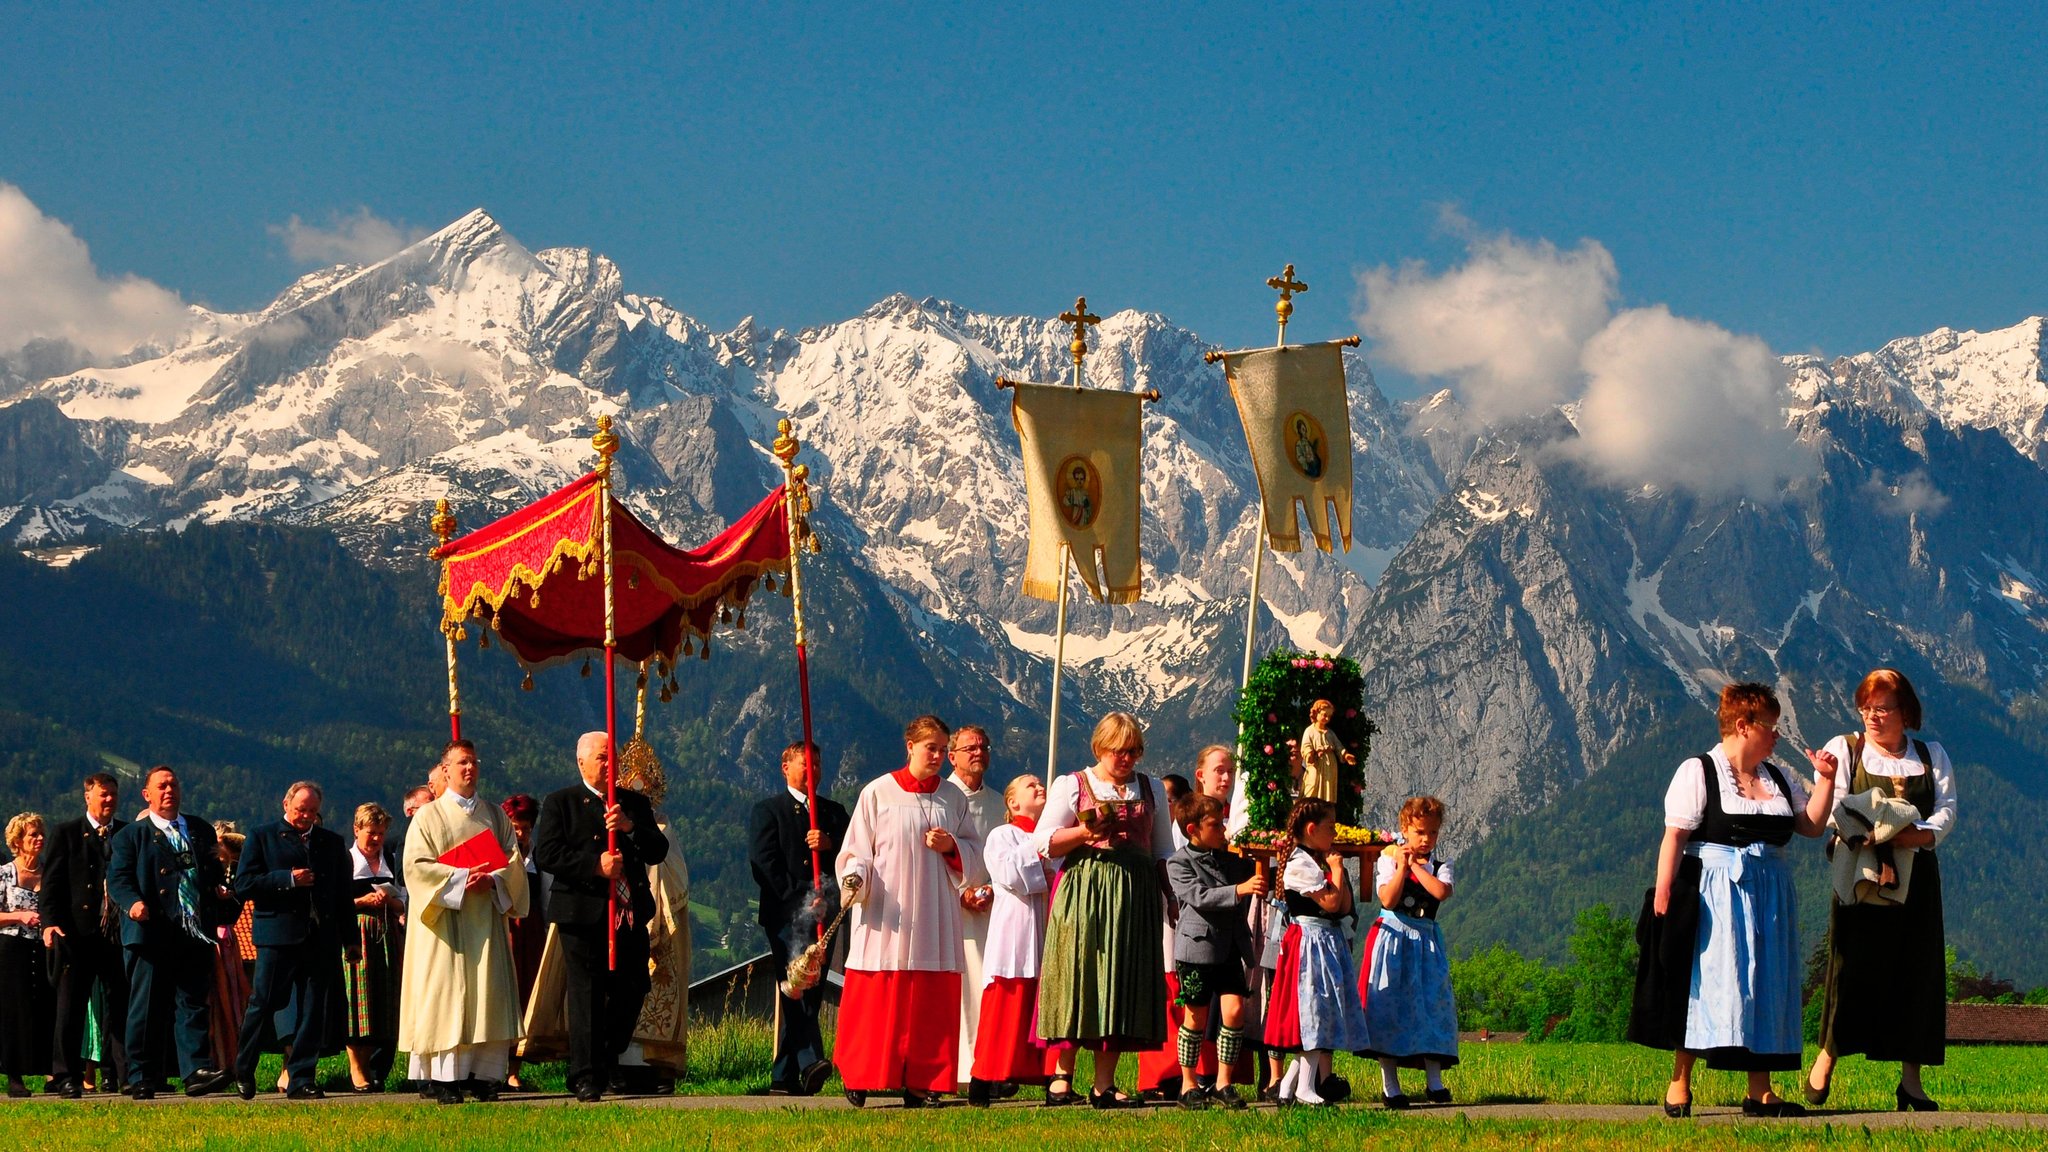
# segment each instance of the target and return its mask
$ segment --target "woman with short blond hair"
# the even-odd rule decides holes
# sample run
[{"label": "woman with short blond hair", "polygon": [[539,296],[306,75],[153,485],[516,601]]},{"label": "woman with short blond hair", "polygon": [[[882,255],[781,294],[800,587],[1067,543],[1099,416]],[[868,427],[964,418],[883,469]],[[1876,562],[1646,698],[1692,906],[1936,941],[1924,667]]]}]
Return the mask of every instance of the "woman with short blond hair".
[{"label": "woman with short blond hair", "polygon": [[4,840],[14,860],[0,866],[0,995],[7,1003],[0,1011],[0,1071],[5,1073],[9,1097],[29,1096],[25,1076],[51,1074],[55,1003],[48,980],[39,906],[46,829],[44,818],[36,812],[23,812],[7,821]]},{"label": "woman with short blond hair", "polygon": [[[1091,742],[1095,765],[1055,779],[1033,836],[1041,855],[1062,862],[1064,870],[1050,911],[1039,995],[1039,1031],[1049,1043],[1069,1045],[1058,1067],[1070,1075],[1075,1047],[1087,1047],[1096,1053],[1091,1105],[1111,1109],[1131,1102],[1114,1088],[1118,1054],[1160,1047],[1166,1036],[1166,991],[1163,954],[1163,862],[1174,850],[1163,787],[1135,769],[1144,752],[1144,731],[1132,714],[1112,711],[1097,724]],[[1076,1102],[1069,1078],[1065,1075],[1053,1082],[1048,1104]]]}]

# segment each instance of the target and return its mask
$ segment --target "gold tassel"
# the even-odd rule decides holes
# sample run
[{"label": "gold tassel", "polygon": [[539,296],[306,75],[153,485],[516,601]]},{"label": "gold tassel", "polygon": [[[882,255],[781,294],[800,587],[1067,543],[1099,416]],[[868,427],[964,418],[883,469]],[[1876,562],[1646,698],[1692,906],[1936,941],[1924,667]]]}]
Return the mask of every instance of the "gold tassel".
[{"label": "gold tassel", "polygon": [[684,637],[681,649],[681,655],[688,656],[693,653],[693,637],[687,634]]},{"label": "gold tassel", "polygon": [[731,619],[730,609],[726,603],[720,602],[718,619],[720,623],[729,623]]},{"label": "gold tassel", "polygon": [[478,646],[480,650],[488,649],[490,646],[488,630],[480,629],[477,637],[478,641]]},{"label": "gold tassel", "polygon": [[640,668],[636,680],[636,690],[644,689],[648,682],[647,667],[643,664]]},{"label": "gold tassel", "polygon": [[592,674],[593,666],[590,658],[586,656],[586,660],[581,669],[581,676],[588,679]]},{"label": "gold tassel", "polygon": [[529,671],[524,677],[521,686],[523,691],[533,691],[535,687],[533,678]]},{"label": "gold tassel", "polygon": [[627,579],[628,589],[637,589],[639,586],[639,578],[637,570],[628,572]]},{"label": "gold tassel", "polygon": [[746,630],[745,608],[742,606],[737,613],[734,621],[736,629],[742,631]]},{"label": "gold tassel", "polygon": [[666,703],[672,700],[674,694],[669,685],[664,683],[661,688],[658,695],[661,702]]},{"label": "gold tassel", "polygon": [[699,650],[699,657],[703,660],[709,660],[711,656],[711,641],[709,637],[706,637]]}]

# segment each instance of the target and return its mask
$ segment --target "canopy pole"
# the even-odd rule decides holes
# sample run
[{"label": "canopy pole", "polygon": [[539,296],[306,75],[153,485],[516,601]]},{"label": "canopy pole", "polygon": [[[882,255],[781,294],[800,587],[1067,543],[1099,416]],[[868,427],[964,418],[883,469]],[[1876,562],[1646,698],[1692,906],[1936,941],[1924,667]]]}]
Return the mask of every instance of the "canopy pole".
[{"label": "canopy pole", "polygon": [[[442,629],[445,641],[451,741],[461,740],[461,704],[459,690],[456,635],[459,627],[444,618]],[[457,527],[457,521],[451,510],[449,502],[445,497],[437,500],[430,526],[441,543],[436,551],[445,549]],[[444,566],[444,596],[446,579]]]},{"label": "canopy pole", "polygon": [[[789,539],[789,577],[801,709],[806,798],[810,833],[818,832],[817,799],[818,766],[814,741],[806,639],[803,615],[804,602],[800,558],[806,539],[816,546],[804,516],[810,509],[807,465],[795,465],[794,460],[802,445],[794,435],[791,421],[784,419],[778,421],[778,435],[770,450],[780,460],[785,473],[785,515]],[[813,847],[810,852],[814,891],[822,885],[822,862],[820,849]],[[821,940],[826,926],[821,916],[815,926]]]},{"label": "canopy pole", "polygon": [[647,706],[647,688],[648,680],[647,671],[651,658],[640,661],[636,683],[636,703],[634,737],[636,741],[644,739],[644,734]]},{"label": "canopy pole", "polygon": [[[1260,602],[1263,561],[1270,529],[1264,497],[1261,492],[1259,521],[1254,543],[1254,558],[1251,574],[1244,657],[1241,674],[1241,692],[1248,687],[1255,660],[1257,614]],[[1286,331],[1293,309],[1292,296],[1309,290],[1306,284],[1295,279],[1295,266],[1289,263],[1279,276],[1267,279],[1267,286],[1279,292],[1281,296],[1275,305],[1277,325],[1276,349],[1285,347]],[[1241,744],[1244,726],[1240,722],[1239,735]]]},{"label": "canopy pole", "polygon": [[[612,488],[611,465],[619,444],[609,415],[601,415],[592,443],[600,458],[597,468],[604,612],[606,770],[605,775],[605,797],[608,810],[616,805],[616,718],[615,655],[616,651],[614,575],[611,502]],[[618,884],[608,885],[607,941],[608,949],[608,970],[617,970]],[[618,853],[618,831],[607,827],[607,853]]]}]

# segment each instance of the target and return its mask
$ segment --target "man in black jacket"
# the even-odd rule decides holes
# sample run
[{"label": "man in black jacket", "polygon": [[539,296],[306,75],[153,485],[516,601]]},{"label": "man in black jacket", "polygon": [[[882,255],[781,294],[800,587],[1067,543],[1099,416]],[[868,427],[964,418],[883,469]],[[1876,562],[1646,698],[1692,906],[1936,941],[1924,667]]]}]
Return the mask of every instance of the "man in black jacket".
[{"label": "man in black jacket", "polygon": [[236,894],[253,906],[251,932],[257,952],[252,989],[240,1027],[235,1072],[238,1094],[246,1100],[255,1098],[257,1061],[275,1036],[275,1013],[289,1002],[294,1032],[287,1042],[287,1097],[294,1100],[323,1098],[314,1075],[339,984],[343,926],[355,927],[351,889],[352,864],[341,836],[319,826],[323,794],[316,782],[298,781],[286,789],[282,820],[256,828],[246,839],[234,884]]},{"label": "man in black jacket", "polygon": [[[593,731],[580,738],[576,751],[581,783],[552,793],[543,801],[533,840],[535,865],[552,877],[546,912],[568,961],[566,1008],[569,1037],[568,1087],[584,1102],[597,1101],[611,1085],[618,1057],[626,1049],[650,986],[648,924],[655,911],[647,869],[664,861],[670,845],[644,795],[617,788],[613,805],[606,806],[604,792],[610,749],[606,733]],[[607,921],[616,913],[616,968],[608,964]],[[608,829],[617,831],[618,851],[607,851]]]},{"label": "man in black jacket", "polygon": [[[836,900],[834,862],[850,820],[844,807],[822,795],[817,797],[817,828],[813,832],[809,815],[805,745],[800,741],[785,749],[780,763],[786,789],[759,801],[752,810],[749,830],[751,871],[760,887],[758,920],[768,940],[778,982],[782,979],[791,955],[814,941],[817,924]],[[831,1075],[818,1022],[824,991],[822,980],[796,1001],[779,995],[776,1049],[771,1074],[771,1093],[813,1096]],[[817,852],[825,903],[804,913],[813,893],[812,852]],[[810,760],[818,758],[813,744]]]},{"label": "man in black jacket", "polygon": [[[112,836],[127,824],[114,817],[120,785],[112,774],[94,773],[83,782],[85,815],[55,827],[47,853],[42,905],[45,945],[60,949],[64,960],[56,988],[56,1031],[52,1074],[45,1091],[75,1099],[82,1095],[85,1063],[82,1057],[84,1030],[95,985],[101,990],[106,1021],[126,1020],[128,983],[120,939],[121,914],[108,897],[105,884]],[[114,1083],[126,1084],[126,1050],[121,1027],[102,1029]]]},{"label": "man in black jacket", "polygon": [[127,958],[129,980],[126,1037],[129,1095],[138,1100],[152,1099],[165,1073],[162,1038],[171,1039],[187,1096],[201,1096],[227,1083],[229,1072],[209,1066],[208,1007],[217,948],[214,930],[232,921],[236,908],[226,889],[214,831],[209,821],[182,813],[180,783],[174,769],[159,764],[145,778],[146,815],[114,834],[105,884],[121,920],[121,939]]}]

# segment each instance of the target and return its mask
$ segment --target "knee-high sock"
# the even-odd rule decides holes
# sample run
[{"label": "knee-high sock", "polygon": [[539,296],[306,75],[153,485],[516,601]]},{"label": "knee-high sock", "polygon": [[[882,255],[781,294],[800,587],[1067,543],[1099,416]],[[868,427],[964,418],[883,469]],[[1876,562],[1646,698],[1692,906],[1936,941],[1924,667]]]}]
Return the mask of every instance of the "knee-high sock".
[{"label": "knee-high sock", "polygon": [[1401,1095],[1401,1088],[1398,1077],[1398,1066],[1395,1060],[1383,1058],[1379,1061],[1383,1083],[1383,1096],[1392,1097]]},{"label": "knee-high sock", "polygon": [[1223,1027],[1219,1031],[1217,1041],[1217,1054],[1219,1069],[1234,1067],[1241,1057],[1245,1032],[1240,1028]]},{"label": "knee-high sock", "polygon": [[1304,1052],[1298,1066],[1299,1070],[1295,1091],[1295,1098],[1303,1103],[1320,1104],[1325,1102],[1318,1089],[1321,1076],[1319,1071],[1324,1050]]},{"label": "knee-high sock", "polygon": [[1182,1068],[1192,1073],[1199,1062],[1202,1039],[1202,1033],[1189,1028],[1184,1023],[1179,1029],[1177,1035],[1177,1053],[1178,1061]]}]

